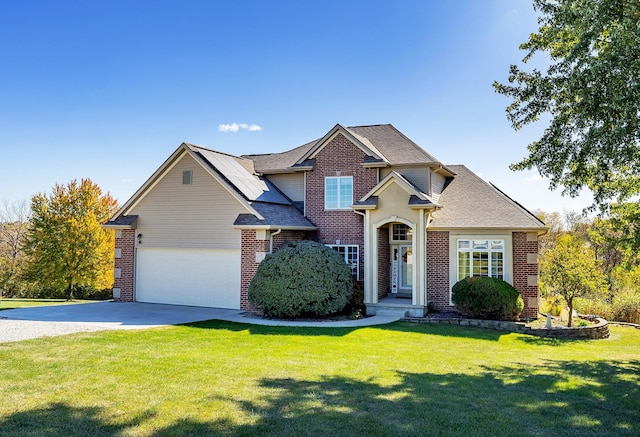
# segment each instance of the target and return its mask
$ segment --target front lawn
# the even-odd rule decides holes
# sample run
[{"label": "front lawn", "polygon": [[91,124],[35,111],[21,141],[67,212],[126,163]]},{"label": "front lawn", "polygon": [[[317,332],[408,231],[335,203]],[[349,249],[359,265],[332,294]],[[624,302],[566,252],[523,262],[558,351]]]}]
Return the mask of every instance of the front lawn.
[{"label": "front lawn", "polygon": [[327,329],[269,327],[219,322],[205,322],[191,325],[136,331],[112,331],[0,344],[0,400],[0,435],[69,436],[78,435],[167,436],[171,435],[296,436],[540,435],[571,436],[640,435],[640,329],[611,327],[611,339],[596,341],[561,341],[459,326],[402,323],[358,329]]},{"label": "front lawn", "polygon": [[75,304],[91,302],[95,302],[96,301],[82,300],[71,300],[71,301],[64,299],[33,299],[11,298],[2,298],[0,301],[0,310],[14,309],[17,308],[39,306],[58,305]]}]

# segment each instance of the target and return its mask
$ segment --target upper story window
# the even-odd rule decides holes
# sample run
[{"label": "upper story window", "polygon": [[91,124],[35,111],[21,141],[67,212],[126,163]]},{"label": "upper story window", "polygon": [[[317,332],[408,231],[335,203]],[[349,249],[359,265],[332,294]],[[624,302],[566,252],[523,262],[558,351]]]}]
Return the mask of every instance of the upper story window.
[{"label": "upper story window", "polygon": [[488,276],[504,280],[505,240],[484,240],[457,240],[458,267],[458,281],[470,276]]},{"label": "upper story window", "polygon": [[329,210],[332,209],[350,209],[350,207],[353,203],[353,176],[337,176],[335,177],[325,177],[325,209]]}]

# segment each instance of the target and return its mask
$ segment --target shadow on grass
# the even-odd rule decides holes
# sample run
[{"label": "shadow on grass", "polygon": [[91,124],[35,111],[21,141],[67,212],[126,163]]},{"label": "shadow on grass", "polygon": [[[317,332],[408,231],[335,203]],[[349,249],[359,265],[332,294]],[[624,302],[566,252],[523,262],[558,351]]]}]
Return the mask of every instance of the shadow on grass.
[{"label": "shadow on grass", "polygon": [[42,436],[46,437],[55,436],[109,436],[118,435],[128,428],[136,426],[144,419],[140,417],[124,423],[109,423],[103,419],[105,412],[102,408],[94,407],[75,407],[62,403],[55,403],[43,408],[17,412],[5,418],[0,421],[0,436]]},{"label": "shadow on grass", "polygon": [[549,361],[538,368],[517,367],[487,368],[480,375],[415,373],[398,372],[396,385],[380,385],[374,380],[363,381],[338,377],[325,377],[318,381],[305,381],[283,378],[265,379],[260,382],[269,394],[260,399],[239,401],[226,399],[239,404],[243,410],[258,419],[254,423],[225,430],[233,435],[463,435],[578,435],[582,436],[619,435],[639,435],[637,415],[640,410],[640,380],[638,374],[640,362],[580,362]]},{"label": "shadow on grass", "polygon": [[[445,374],[397,372],[395,382],[383,385],[375,379],[363,380],[325,375],[315,382],[288,378],[269,378],[260,380],[254,396],[248,399],[243,392],[224,397],[213,392],[209,397],[194,401],[210,403],[211,409],[207,414],[212,420],[181,419],[159,429],[154,426],[155,414],[147,414],[113,425],[104,419],[113,413],[96,408],[77,408],[62,404],[55,404],[47,408],[18,412],[0,421],[0,434],[5,435],[125,435],[136,429],[140,431],[147,427],[154,436],[213,435],[247,436],[262,435],[276,436],[313,435],[363,436],[432,435],[545,435],[563,436],[640,435],[638,412],[640,408],[640,361],[591,362],[569,361],[548,361],[536,367],[518,365],[498,368],[486,368],[478,374]],[[219,417],[216,407],[222,403],[237,406],[244,413],[237,417]]]},{"label": "shadow on grass", "polygon": [[356,330],[363,329],[375,329],[402,332],[422,333],[432,335],[457,338],[468,338],[495,341],[499,340],[501,336],[509,334],[511,332],[443,324],[419,324],[400,321],[382,325],[340,328],[336,327],[302,327],[258,325],[214,320],[188,323],[179,326],[183,326],[202,329],[227,330],[233,332],[247,331],[253,335],[276,335],[285,336],[290,335],[301,336],[334,336],[339,337],[347,335]]},{"label": "shadow on grass", "polygon": [[357,327],[346,328],[322,327],[302,327],[280,326],[255,325],[253,324],[232,322],[213,320],[189,323],[180,325],[194,328],[203,329],[225,330],[235,332],[249,331],[251,335],[279,335],[284,336],[288,335],[305,336],[335,336],[339,337],[347,335],[355,330],[362,328]]}]

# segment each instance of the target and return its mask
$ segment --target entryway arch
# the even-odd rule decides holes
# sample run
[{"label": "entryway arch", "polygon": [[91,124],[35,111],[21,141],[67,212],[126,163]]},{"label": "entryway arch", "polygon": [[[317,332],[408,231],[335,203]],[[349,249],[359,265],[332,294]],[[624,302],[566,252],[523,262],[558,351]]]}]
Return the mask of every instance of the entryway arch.
[{"label": "entryway arch", "polygon": [[[393,239],[393,224],[405,225],[409,235],[413,236],[419,233],[418,224],[403,217],[394,215],[385,218],[373,224],[372,229],[374,236],[371,240],[373,258],[371,264],[373,268],[371,286],[371,291],[368,296],[369,303],[377,303],[379,297],[389,291],[394,295],[400,295],[401,289],[410,293],[412,303],[415,304],[420,272],[420,268],[415,268],[415,255],[420,250],[416,245],[416,238]],[[398,288],[393,290],[394,284]]]}]

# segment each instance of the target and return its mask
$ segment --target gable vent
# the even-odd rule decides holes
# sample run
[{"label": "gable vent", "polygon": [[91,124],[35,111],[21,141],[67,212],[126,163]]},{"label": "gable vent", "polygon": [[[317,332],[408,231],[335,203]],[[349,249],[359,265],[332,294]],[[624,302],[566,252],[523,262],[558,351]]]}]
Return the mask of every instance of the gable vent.
[{"label": "gable vent", "polygon": [[183,170],[182,180],[182,184],[185,185],[191,185],[192,183],[192,171],[190,170],[185,170],[184,172]]}]

